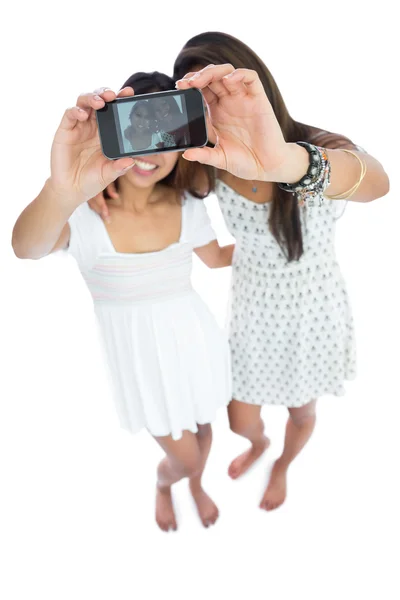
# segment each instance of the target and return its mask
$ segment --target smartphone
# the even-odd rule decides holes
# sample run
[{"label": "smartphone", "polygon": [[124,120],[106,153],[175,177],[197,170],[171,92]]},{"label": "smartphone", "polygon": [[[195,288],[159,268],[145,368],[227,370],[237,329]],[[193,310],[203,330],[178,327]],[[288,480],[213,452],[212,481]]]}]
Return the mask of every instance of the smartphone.
[{"label": "smartphone", "polygon": [[124,157],[159,153],[173,151],[179,151],[189,148],[205,146],[208,140],[207,136],[204,101],[201,93],[198,89],[193,88],[186,90],[181,90],[152,93],[124,98],[120,98],[108,103],[96,113],[100,139],[103,153],[108,159],[116,159]]}]

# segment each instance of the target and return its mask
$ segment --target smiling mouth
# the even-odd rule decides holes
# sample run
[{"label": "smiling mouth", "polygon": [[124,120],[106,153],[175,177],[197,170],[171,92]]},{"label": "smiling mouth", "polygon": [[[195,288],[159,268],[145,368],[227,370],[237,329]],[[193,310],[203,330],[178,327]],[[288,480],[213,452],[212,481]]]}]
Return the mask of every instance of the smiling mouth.
[{"label": "smiling mouth", "polygon": [[145,171],[150,171],[154,170],[159,167],[153,163],[151,163],[135,158],[135,165],[141,169]]}]

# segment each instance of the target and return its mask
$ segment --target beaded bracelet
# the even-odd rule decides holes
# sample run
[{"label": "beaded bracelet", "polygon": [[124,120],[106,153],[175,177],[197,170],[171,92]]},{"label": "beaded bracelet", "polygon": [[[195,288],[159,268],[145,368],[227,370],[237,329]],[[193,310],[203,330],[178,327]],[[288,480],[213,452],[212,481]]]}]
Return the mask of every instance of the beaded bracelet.
[{"label": "beaded bracelet", "polygon": [[330,183],[330,175],[331,169],[329,159],[324,149],[305,142],[297,142],[297,144],[305,148],[309,154],[310,163],[306,175],[299,181],[293,184],[281,183],[277,185],[282,189],[293,194],[297,197],[300,206],[302,206],[307,202],[308,206],[313,206],[315,198],[319,197],[321,204],[323,193]]}]

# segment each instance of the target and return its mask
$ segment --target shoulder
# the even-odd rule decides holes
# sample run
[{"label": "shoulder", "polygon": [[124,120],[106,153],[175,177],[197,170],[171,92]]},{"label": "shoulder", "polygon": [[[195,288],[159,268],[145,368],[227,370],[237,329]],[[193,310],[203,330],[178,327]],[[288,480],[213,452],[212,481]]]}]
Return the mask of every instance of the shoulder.
[{"label": "shoulder", "polygon": [[206,206],[204,200],[197,198],[188,192],[185,192],[183,196],[182,203],[182,210],[187,223],[192,225],[196,227],[197,226],[209,222],[209,218]]}]

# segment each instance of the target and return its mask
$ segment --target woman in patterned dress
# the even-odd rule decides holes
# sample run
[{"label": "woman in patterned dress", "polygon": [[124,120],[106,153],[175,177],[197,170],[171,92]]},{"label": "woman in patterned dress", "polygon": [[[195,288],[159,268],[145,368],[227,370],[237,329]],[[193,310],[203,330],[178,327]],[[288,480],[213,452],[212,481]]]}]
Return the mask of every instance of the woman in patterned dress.
[{"label": "woman in patterned dress", "polygon": [[[308,205],[301,207],[294,196],[278,188],[277,182],[295,183],[307,172],[307,153],[295,143],[300,140],[326,147],[332,170],[328,195],[336,197],[353,186],[360,176],[360,166],[357,156],[361,156],[368,170],[351,201],[367,202],[385,195],[389,188],[388,178],[380,163],[343,136],[296,122],[289,114],[274,79],[261,59],[246,44],[224,33],[209,32],[196,36],[187,42],[175,62],[174,79],[186,78],[178,87],[196,86],[202,89],[214,122],[218,122],[218,136],[208,135],[215,148],[190,149],[184,156],[212,166],[217,179],[215,190],[229,229],[236,239],[233,267],[230,338],[233,357],[233,399],[228,408],[231,430],[251,441],[251,448],[231,463],[228,474],[234,479],[245,473],[269,445],[260,412],[263,404],[285,405],[289,411],[283,452],[274,465],[268,485],[260,504],[261,509],[272,510],[285,501],[288,467],[310,438],[315,426],[317,398],[325,394],[343,394],[343,381],[355,376],[355,354],[353,324],[346,289],[334,254],[334,224],[338,213],[344,209],[339,201],[321,197],[315,206]],[[101,196],[90,204],[107,219],[107,207]],[[237,68],[231,79],[223,79],[222,71]],[[235,126],[224,127],[223,119],[235,117]],[[242,139],[241,152],[234,142]],[[198,78],[190,79],[199,71]]]}]

